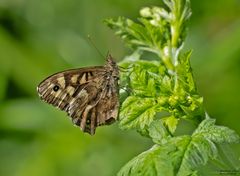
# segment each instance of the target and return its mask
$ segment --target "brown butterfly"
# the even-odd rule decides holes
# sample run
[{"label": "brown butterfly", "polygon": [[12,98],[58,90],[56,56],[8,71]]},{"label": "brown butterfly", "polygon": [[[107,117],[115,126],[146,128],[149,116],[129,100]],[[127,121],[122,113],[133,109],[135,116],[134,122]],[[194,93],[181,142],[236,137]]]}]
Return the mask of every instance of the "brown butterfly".
[{"label": "brown butterfly", "polygon": [[38,85],[37,90],[39,95],[42,100],[46,102],[67,112],[70,117],[71,117],[74,124],[80,127],[83,132],[86,132],[92,135],[95,134],[96,127],[103,125],[107,125],[112,123],[116,120],[118,116],[119,102],[119,88],[118,84],[119,76],[119,69],[117,65],[113,60],[112,56],[108,55],[106,59],[106,64],[102,66],[87,67],[83,68],[68,70],[54,74],[50,76],[44,80]]}]

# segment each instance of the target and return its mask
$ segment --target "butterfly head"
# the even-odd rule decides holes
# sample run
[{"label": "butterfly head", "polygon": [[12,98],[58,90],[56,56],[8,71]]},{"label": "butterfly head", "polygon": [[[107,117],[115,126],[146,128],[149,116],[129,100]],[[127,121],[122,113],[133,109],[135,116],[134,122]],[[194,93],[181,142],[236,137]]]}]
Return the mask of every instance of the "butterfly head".
[{"label": "butterfly head", "polygon": [[106,61],[107,59],[107,63],[105,65],[105,69],[109,72],[110,72],[112,76],[118,78],[119,76],[119,69],[117,64],[113,59],[113,58],[110,54],[108,55]]}]

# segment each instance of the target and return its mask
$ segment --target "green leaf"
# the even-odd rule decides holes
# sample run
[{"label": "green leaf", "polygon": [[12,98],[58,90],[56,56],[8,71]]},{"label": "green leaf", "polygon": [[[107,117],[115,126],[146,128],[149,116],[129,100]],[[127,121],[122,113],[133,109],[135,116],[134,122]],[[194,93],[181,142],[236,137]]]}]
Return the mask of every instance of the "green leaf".
[{"label": "green leaf", "polygon": [[[203,98],[197,91],[190,62],[191,51],[183,53],[182,51],[186,34],[186,22],[191,15],[190,0],[163,0],[167,8],[165,9],[158,7],[145,7],[140,12],[140,18],[135,21],[121,17],[116,20],[109,19],[106,22],[108,26],[116,31],[116,35],[120,36],[130,48],[134,49],[133,54],[118,65],[127,69],[121,75],[121,85],[129,90],[128,97],[121,95],[121,100],[123,100],[120,111],[120,122],[119,124],[122,129],[134,129],[142,134],[152,138],[155,145],[149,150],[137,156],[123,167],[118,174],[119,176],[138,175],[154,175],[175,176],[198,175],[197,169],[202,165],[205,165],[209,159],[215,159],[218,154],[217,144],[239,142],[239,137],[234,131],[229,128],[215,125],[215,120],[207,118],[203,104]],[[173,136],[180,118],[189,119],[199,125],[192,135]],[[140,59],[154,60],[156,56],[159,58],[159,62],[153,61],[144,61]],[[151,57],[153,52],[155,57]],[[161,117],[161,119],[155,119]]]},{"label": "green leaf", "polygon": [[[179,77],[179,88],[181,88],[190,93],[196,93],[196,87],[192,72],[192,69],[190,63],[190,59],[192,52],[193,51],[189,51],[182,55],[180,55],[179,62],[176,69]],[[179,91],[178,89],[175,91]]]},{"label": "green leaf", "polygon": [[[178,168],[181,163],[182,159],[183,156],[185,151],[188,146],[191,139],[190,136],[180,136],[182,137],[171,138],[174,140],[169,140],[168,143],[164,143],[164,145],[155,145],[150,149],[148,151],[144,152],[133,159],[129,162],[119,171],[118,176],[132,176],[139,175],[139,176],[143,175],[170,176],[174,176],[178,174]],[[196,171],[192,172],[193,173]]]},{"label": "green leaf", "polygon": [[170,151],[174,151],[175,149],[174,147],[166,148],[162,149],[162,148],[156,145],[149,150],[145,152],[136,157],[129,162],[121,169],[117,175],[118,176],[141,176],[145,175],[162,176],[162,175],[167,176],[174,176],[174,174],[173,170],[174,170],[171,160],[166,160]]},{"label": "green leaf", "polygon": [[149,135],[152,139],[154,143],[159,144],[163,144],[167,142],[171,136],[171,135],[165,126],[164,127],[163,120],[161,119],[159,120],[154,120],[150,126],[149,129]]},{"label": "green leaf", "polygon": [[215,158],[217,155],[217,149],[214,143],[203,138],[193,137],[189,143],[187,147],[186,145],[185,151],[182,154],[181,161],[179,164],[178,171],[178,175],[187,175],[195,171],[199,166],[204,165],[206,164],[210,157],[211,158]]},{"label": "green leaf", "polygon": [[137,129],[140,133],[145,134],[147,134],[147,130],[149,125],[150,125],[153,120],[156,113],[155,106],[156,108],[156,102],[154,98],[142,98],[134,96],[131,96],[126,99],[122,105],[120,112],[120,128],[125,129]]},{"label": "green leaf", "polygon": [[[171,137],[166,129],[163,125],[162,120],[155,120],[151,125],[149,129],[149,133],[154,142],[160,144],[154,146],[154,147],[136,157],[128,163],[120,170],[119,175],[123,176],[136,175],[142,175],[146,174],[151,175],[175,175],[179,176],[192,175],[197,175],[197,170],[201,165],[205,165],[211,157],[211,159],[217,158],[218,151],[216,145],[217,144],[225,142],[239,142],[239,138],[234,131],[224,127],[214,125],[215,121],[212,119],[205,119],[199,126],[191,136],[186,135],[177,137]],[[217,135],[220,133],[222,135]],[[226,139],[229,138],[230,140]]]},{"label": "green leaf", "polygon": [[177,127],[177,125],[179,121],[180,120],[176,118],[173,116],[169,116],[171,117],[167,117],[162,119],[164,123],[164,124],[167,128],[172,135],[175,131]]},{"label": "green leaf", "polygon": [[[129,46],[134,49],[137,49],[152,52],[156,54],[160,54],[162,49],[170,39],[170,27],[167,27],[168,24],[166,22],[162,17],[160,18],[159,14],[155,13],[158,12],[156,6],[155,8],[150,10],[154,13],[151,17],[151,20],[145,17],[139,18],[138,22],[135,22],[129,19],[128,19],[121,17],[116,20],[111,19],[105,20],[105,22],[108,26],[116,31],[116,35],[119,35],[125,42]],[[160,21],[157,19],[161,19]],[[155,16],[158,15],[158,17]]]},{"label": "green leaf", "polygon": [[209,119],[204,120],[193,134],[193,136],[201,136],[208,140],[212,141],[216,143],[238,143],[240,142],[240,138],[238,134],[234,131],[228,128],[229,127],[220,126],[216,126],[215,123],[216,120],[214,119],[209,118]]},{"label": "green leaf", "polygon": [[122,85],[126,85],[130,88],[134,95],[137,95],[143,97],[156,97],[160,91],[159,92],[161,79],[162,66],[159,62],[153,61],[147,61],[139,60],[134,62],[130,61],[124,61],[119,64],[119,65],[125,67],[123,68],[130,67],[127,72],[125,72],[121,73],[121,83]]},{"label": "green leaf", "polygon": [[[189,96],[191,95],[186,96],[184,101],[179,105],[182,110],[184,114],[184,117],[182,118],[189,119],[193,119],[198,122],[202,121],[205,115],[205,113],[203,105],[203,97],[199,96],[200,95],[196,95],[192,94],[194,95]],[[183,97],[184,99],[184,96]]]},{"label": "green leaf", "polygon": [[190,172],[191,172],[201,165],[205,165],[209,159],[209,158],[213,159],[217,157],[218,151],[216,145],[217,144],[226,143],[234,143],[239,142],[239,136],[232,130],[226,127],[218,126],[214,125],[215,123],[215,119],[205,119],[205,120],[201,122],[201,123],[192,135],[191,140],[189,144],[184,153],[181,164],[180,163],[179,171],[180,175],[186,175]]}]

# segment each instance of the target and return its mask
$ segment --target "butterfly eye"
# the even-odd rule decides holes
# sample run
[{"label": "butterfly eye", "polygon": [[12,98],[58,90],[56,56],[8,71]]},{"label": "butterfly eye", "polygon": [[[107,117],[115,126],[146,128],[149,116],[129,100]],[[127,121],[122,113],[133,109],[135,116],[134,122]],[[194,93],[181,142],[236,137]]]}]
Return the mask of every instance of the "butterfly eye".
[{"label": "butterfly eye", "polygon": [[53,88],[53,89],[56,93],[58,91],[60,87],[57,85],[56,84]]}]

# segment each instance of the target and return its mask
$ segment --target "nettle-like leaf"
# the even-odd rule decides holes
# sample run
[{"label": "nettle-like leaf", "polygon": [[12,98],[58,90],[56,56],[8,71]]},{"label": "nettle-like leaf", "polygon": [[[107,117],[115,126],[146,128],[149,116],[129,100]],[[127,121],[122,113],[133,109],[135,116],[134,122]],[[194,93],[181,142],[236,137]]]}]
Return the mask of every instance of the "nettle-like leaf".
[{"label": "nettle-like leaf", "polygon": [[[149,128],[149,135],[152,139],[154,143],[159,144],[164,144],[172,137],[172,133],[168,130],[168,126],[164,126],[164,122],[161,118],[160,120],[157,120],[152,123]],[[166,118],[170,120],[171,120],[171,117]],[[174,128],[174,130],[173,133],[175,130]]]},{"label": "nettle-like leaf", "polygon": [[[130,67],[129,72],[122,72],[122,85],[127,84],[129,91],[131,96],[127,97],[122,104],[120,111],[120,127],[123,129],[135,129],[142,134],[147,135],[148,128],[151,123],[156,117],[156,112],[171,112],[173,108],[170,106],[171,102],[171,95],[173,90],[173,86],[171,77],[165,73],[166,71],[160,63],[156,61],[148,61],[138,60],[134,62],[130,61],[124,61],[118,65],[122,67],[126,68]],[[173,126],[173,122],[174,118],[170,117],[171,118],[165,117],[164,120],[164,125],[167,126],[167,129],[174,133],[177,123],[177,119]]]},{"label": "nettle-like leaf", "polygon": [[154,119],[156,112],[156,103],[155,98],[143,98],[135,96],[131,96],[126,99],[122,105],[120,113],[120,128],[125,129],[137,129],[141,134],[146,135],[147,135],[147,131],[149,126]]},{"label": "nettle-like leaf", "polygon": [[[203,97],[198,94],[190,63],[191,51],[185,53],[182,51],[186,34],[186,23],[191,14],[190,4],[190,0],[163,0],[166,6],[166,9],[159,7],[146,7],[141,10],[138,20],[132,20],[122,17],[115,20],[110,19],[105,21],[109,27],[115,30],[117,35],[121,37],[128,46],[134,50],[132,55],[128,56],[118,65],[124,69],[120,77],[122,89],[120,96],[121,98],[121,105],[119,117],[120,121],[119,126],[123,129],[135,129],[143,135],[151,138],[155,144],[151,149],[141,154],[133,159],[122,168],[118,174],[119,176],[140,175],[188,176],[198,175],[197,170],[201,165],[205,165],[209,159],[215,159],[219,153],[215,144],[239,142],[239,137],[234,131],[222,126],[216,126],[214,120],[207,117],[203,104]],[[175,131],[177,127],[178,123],[181,119],[187,119],[199,125],[192,135],[175,136]],[[156,56],[158,60],[152,61]],[[148,60],[140,60],[146,58]]]},{"label": "nettle-like leaf", "polygon": [[[169,112],[172,116],[172,120],[175,120],[175,126],[170,126],[171,118],[165,117],[165,122],[164,124],[168,126],[168,130],[174,133],[177,123],[177,119],[182,118],[192,119],[198,121],[204,116],[203,101],[202,97],[198,95],[191,94],[191,92],[185,92],[186,87],[184,81],[182,81],[184,85],[180,83],[179,89],[175,91],[174,83],[174,79],[172,75],[167,72],[165,67],[159,62],[155,61],[150,61],[138,60],[132,61],[128,58],[129,59],[122,61],[119,65],[127,70],[121,73],[121,85],[126,86],[130,95],[123,103],[120,112],[120,127],[123,129],[136,129],[141,133],[146,135],[147,129],[149,125],[155,118],[156,113],[164,111]],[[131,104],[128,103],[133,101],[134,98],[135,102]],[[191,69],[183,69],[188,71]]]},{"label": "nettle-like leaf", "polygon": [[194,138],[195,137],[199,136],[216,143],[228,143],[239,142],[239,137],[236,133],[236,132],[232,130],[227,127],[223,126],[218,126],[214,125],[216,120],[214,119],[209,119],[211,118],[204,120],[199,126],[193,134]]},{"label": "nettle-like leaf", "polygon": [[[120,127],[124,129],[136,129],[145,133],[149,125],[154,120],[156,112],[166,111],[176,118],[186,118],[198,121],[204,116],[204,110],[202,107],[202,98],[192,94],[196,92],[195,84],[193,80],[191,69],[189,62],[191,51],[181,56],[175,69],[175,74],[172,74],[173,64],[169,59],[176,52],[177,53],[181,50],[168,47],[176,34],[171,27],[176,25],[175,21],[180,20],[177,25],[182,31],[184,27],[180,27],[188,18],[187,14],[182,15],[178,13],[184,12],[190,15],[189,6],[185,7],[183,2],[165,1],[170,10],[169,12],[160,7],[144,8],[139,12],[141,16],[136,23],[132,20],[121,17],[115,21],[111,19],[105,21],[108,25],[108,26],[115,30],[117,35],[118,35],[131,47],[135,50],[134,54],[137,53],[137,59],[128,59],[120,63],[119,65],[127,70],[121,74],[121,85],[125,86],[131,96],[138,97],[138,100],[136,104],[132,104],[131,106],[137,105],[138,102],[142,105],[149,102],[149,98],[155,98],[156,102],[153,107],[146,109],[142,112],[132,112],[141,109],[125,106],[129,103],[123,103],[120,115]],[[156,61],[144,61],[139,59],[143,53],[142,51],[147,51],[155,54],[160,57],[162,62]],[[149,107],[153,104],[148,105],[144,105],[144,107]],[[163,97],[164,101],[158,101]],[[174,128],[168,130],[174,131]],[[179,5],[179,9],[175,8]],[[179,75],[176,77],[176,73]],[[139,128],[141,122],[141,128]]]},{"label": "nettle-like leaf", "polygon": [[207,119],[203,120],[195,131],[192,135],[191,140],[189,144],[184,153],[184,158],[183,156],[182,161],[178,171],[181,175],[187,175],[195,171],[195,169],[201,165],[205,165],[209,159],[209,158],[214,159],[217,157],[218,151],[216,145],[216,144],[229,143],[239,143],[240,141],[240,137],[232,130],[226,127],[218,126],[215,125],[215,120],[213,119]]},{"label": "nettle-like leaf", "polygon": [[122,85],[127,84],[128,88],[130,88],[131,92],[135,95],[143,97],[156,97],[160,91],[159,91],[163,73],[164,72],[164,68],[159,62],[155,61],[148,61],[140,60],[134,62],[128,61],[124,61],[118,65],[122,67],[129,67],[128,71],[121,74],[121,78],[122,76],[123,78],[121,82],[125,81],[123,82],[125,83],[121,83]]},{"label": "nettle-like leaf", "polygon": [[[210,158],[213,159],[217,157],[218,152],[216,144],[226,143],[234,143],[239,142],[240,138],[234,131],[226,127],[218,126],[214,125],[215,120],[211,119],[205,119],[199,126],[191,136],[187,135],[176,137],[170,137],[168,132],[160,129],[156,127],[163,124],[159,121],[151,125],[150,132],[151,136],[155,142],[159,144],[154,146],[149,150],[139,155],[132,160],[123,167],[118,174],[119,176],[142,175],[153,175],[176,176],[197,175],[197,170],[201,165],[205,165]],[[225,139],[230,138],[227,140]]]},{"label": "nettle-like leaf", "polygon": [[[156,27],[155,25],[151,23],[151,19],[150,21],[143,17],[139,18],[138,22],[135,22],[129,19],[127,19],[123,17],[119,17],[118,20],[115,21],[111,19],[105,20],[105,21],[109,27],[115,30],[116,30],[116,35],[119,35],[125,42],[129,46],[134,49],[137,49],[149,51],[158,54],[159,51],[169,39],[169,36],[168,36],[170,28],[163,27],[163,28]],[[162,25],[166,25],[164,21]],[[165,30],[167,29],[168,31]]]},{"label": "nettle-like leaf", "polygon": [[177,127],[179,120],[179,119],[173,116],[168,117],[162,118],[163,123],[170,133],[173,134],[175,131]]},{"label": "nettle-like leaf", "polygon": [[174,165],[173,165],[171,160],[165,158],[168,158],[168,154],[175,151],[177,149],[173,146],[168,146],[161,148],[158,145],[154,145],[152,148],[145,152],[144,152],[133,159],[129,162],[118,172],[117,176],[131,176],[129,175],[136,176],[149,175],[160,176],[164,175],[165,176],[174,176]]},{"label": "nettle-like leaf", "polygon": [[181,55],[180,56],[179,62],[176,68],[179,78],[179,82],[177,86],[179,86],[177,90],[181,88],[182,89],[186,92],[186,91],[190,93],[196,94],[196,85],[193,76],[192,69],[190,63],[190,59],[192,52],[192,50]]}]

